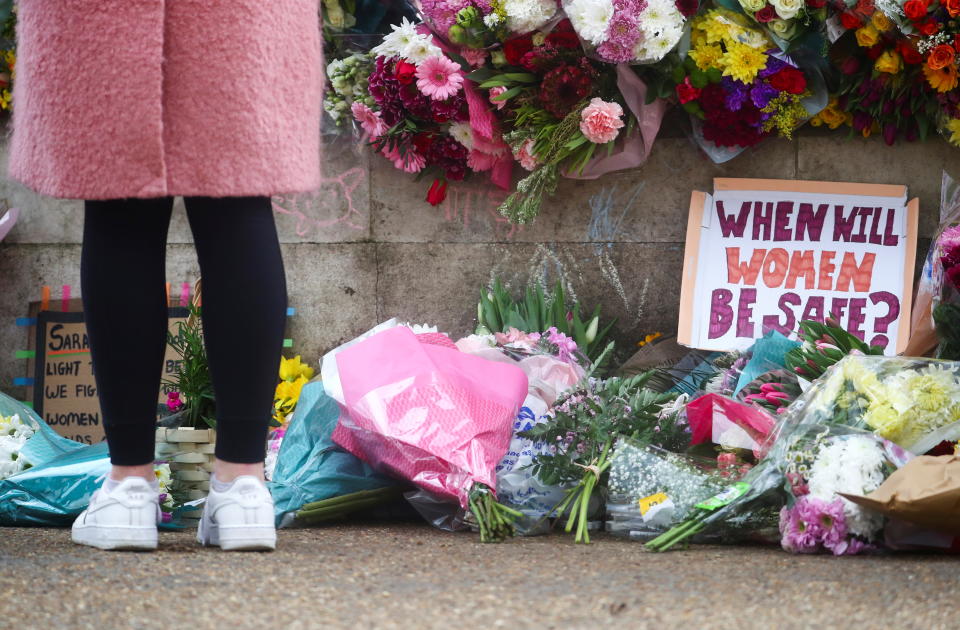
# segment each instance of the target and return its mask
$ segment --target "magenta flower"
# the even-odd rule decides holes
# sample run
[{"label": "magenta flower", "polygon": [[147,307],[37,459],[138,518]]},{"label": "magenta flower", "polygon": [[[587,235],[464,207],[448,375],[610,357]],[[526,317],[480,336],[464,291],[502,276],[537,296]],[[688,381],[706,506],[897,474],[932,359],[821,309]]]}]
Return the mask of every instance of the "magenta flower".
[{"label": "magenta flower", "polygon": [[448,58],[441,56],[435,56],[427,59],[418,66],[416,71],[417,85],[421,92],[434,100],[443,100],[452,96],[460,91],[463,81],[463,76],[460,71],[460,66]]},{"label": "magenta flower", "polygon": [[168,397],[166,403],[168,409],[172,414],[178,411],[184,406],[184,402],[181,400],[179,392],[175,391],[168,393]]},{"label": "magenta flower", "polygon": [[365,104],[358,102],[354,102],[351,106],[351,111],[354,117],[360,124],[364,131],[372,138],[376,138],[384,134],[389,129],[378,113]]}]

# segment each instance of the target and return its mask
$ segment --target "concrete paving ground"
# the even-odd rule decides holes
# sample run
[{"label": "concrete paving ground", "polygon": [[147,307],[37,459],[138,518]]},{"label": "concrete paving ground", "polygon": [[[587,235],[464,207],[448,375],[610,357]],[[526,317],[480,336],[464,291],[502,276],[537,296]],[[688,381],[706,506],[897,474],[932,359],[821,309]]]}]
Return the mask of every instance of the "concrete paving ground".
[{"label": "concrete paving ground", "polygon": [[925,555],[845,558],[791,556],[770,547],[702,547],[660,555],[644,552],[638,544],[602,536],[587,548],[558,535],[516,540],[498,545],[483,545],[471,534],[450,534],[413,524],[375,524],[281,531],[276,553],[228,553],[197,547],[192,532],[162,532],[158,553],[103,552],[71,544],[69,530],[0,528],[0,629],[61,628],[238,629],[335,628],[690,628],[955,628],[960,626],[957,593],[960,558]]}]

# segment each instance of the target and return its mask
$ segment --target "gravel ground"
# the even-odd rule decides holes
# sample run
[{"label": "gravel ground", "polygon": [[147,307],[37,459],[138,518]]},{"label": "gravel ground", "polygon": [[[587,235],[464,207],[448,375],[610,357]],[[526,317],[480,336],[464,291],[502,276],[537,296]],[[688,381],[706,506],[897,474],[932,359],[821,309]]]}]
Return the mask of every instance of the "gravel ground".
[{"label": "gravel ground", "polygon": [[587,548],[556,535],[482,546],[474,535],[445,533],[413,524],[375,524],[281,531],[275,553],[226,553],[197,546],[190,531],[162,533],[157,553],[105,552],[72,545],[68,529],[0,528],[0,628],[113,628],[204,629],[277,628],[647,628],[919,628],[957,628],[957,561],[954,557],[913,555],[846,558],[791,556],[770,547],[701,547],[659,555],[644,552],[638,544],[601,536]]}]

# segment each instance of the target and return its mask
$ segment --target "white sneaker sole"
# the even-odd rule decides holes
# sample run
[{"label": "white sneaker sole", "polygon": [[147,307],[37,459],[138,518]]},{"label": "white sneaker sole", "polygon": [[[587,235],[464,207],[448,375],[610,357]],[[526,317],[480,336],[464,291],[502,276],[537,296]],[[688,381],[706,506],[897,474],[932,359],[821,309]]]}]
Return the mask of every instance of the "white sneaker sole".
[{"label": "white sneaker sole", "polygon": [[156,550],[158,546],[158,534],[156,528],[144,527],[98,527],[91,526],[72,529],[72,539],[74,543],[95,547],[104,550],[140,550],[145,551]]},{"label": "white sneaker sole", "polygon": [[197,535],[198,542],[205,546],[218,546],[225,551],[273,551],[276,547],[276,529],[272,526],[243,526],[224,528],[212,525],[201,519]]}]

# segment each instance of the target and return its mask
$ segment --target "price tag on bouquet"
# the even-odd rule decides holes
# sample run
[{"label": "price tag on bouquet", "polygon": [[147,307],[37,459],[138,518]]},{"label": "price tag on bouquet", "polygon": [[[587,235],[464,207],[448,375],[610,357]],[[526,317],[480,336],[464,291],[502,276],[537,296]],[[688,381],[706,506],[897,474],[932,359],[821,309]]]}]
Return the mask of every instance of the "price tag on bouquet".
[{"label": "price tag on bouquet", "polygon": [[675,510],[675,504],[666,494],[661,492],[641,499],[638,502],[639,507],[644,523],[658,525],[667,525],[672,521]]}]

